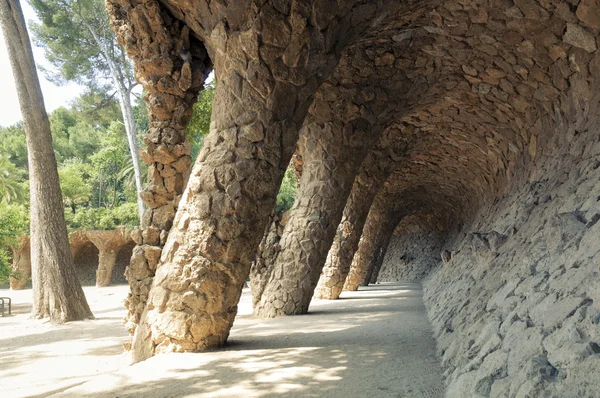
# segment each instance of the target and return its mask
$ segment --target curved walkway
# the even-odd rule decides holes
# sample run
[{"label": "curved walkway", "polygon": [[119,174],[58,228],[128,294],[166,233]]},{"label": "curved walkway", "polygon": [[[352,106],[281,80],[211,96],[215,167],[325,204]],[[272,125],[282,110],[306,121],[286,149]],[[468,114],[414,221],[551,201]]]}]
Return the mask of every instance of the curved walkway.
[{"label": "curved walkway", "polygon": [[[272,396],[293,397],[443,397],[444,391],[439,362],[435,354],[435,344],[422,300],[420,285],[411,283],[373,285],[356,292],[345,292],[339,301],[313,301],[309,315],[262,320],[252,317],[249,291],[244,291],[239,314],[225,349],[201,354],[174,354],[158,356],[130,367],[123,367],[86,380],[80,378],[76,386],[66,389],[50,388],[44,396],[77,397],[268,397]],[[74,357],[73,367],[79,359]]]}]

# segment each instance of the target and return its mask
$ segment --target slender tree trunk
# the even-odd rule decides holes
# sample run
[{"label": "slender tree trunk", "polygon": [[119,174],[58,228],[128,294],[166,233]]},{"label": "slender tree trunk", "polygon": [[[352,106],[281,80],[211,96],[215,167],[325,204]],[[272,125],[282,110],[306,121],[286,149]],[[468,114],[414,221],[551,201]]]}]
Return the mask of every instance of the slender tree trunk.
[{"label": "slender tree trunk", "polygon": [[[145,209],[144,201],[141,198],[141,194],[143,190],[143,186],[139,152],[137,137],[137,128],[133,116],[131,101],[130,88],[124,89],[122,82],[116,82],[118,88],[120,99],[120,105],[126,131],[131,156],[134,169],[135,180],[137,196],[137,201],[140,223],[141,224]],[[117,80],[116,75],[113,79]]]},{"label": "slender tree trunk", "polygon": [[45,109],[30,42],[20,4],[17,0],[0,0],[0,19],[16,84],[27,142],[30,179],[31,237],[32,276],[34,297],[33,306],[33,316],[40,318],[49,317],[52,322],[59,323],[93,317],[80,284],[75,275],[63,210],[63,203],[55,157],[52,145],[50,125]]},{"label": "slender tree trunk", "polygon": [[124,77],[106,44],[101,41],[99,35],[90,24],[86,24],[87,29],[89,30],[102,52],[107,62],[114,83],[120,98],[119,102],[127,137],[134,170],[137,198],[138,211],[141,226],[145,209],[144,203],[141,197],[143,186],[139,152],[139,148],[137,140],[137,128],[133,116],[131,101],[131,87],[126,87],[123,81]]}]

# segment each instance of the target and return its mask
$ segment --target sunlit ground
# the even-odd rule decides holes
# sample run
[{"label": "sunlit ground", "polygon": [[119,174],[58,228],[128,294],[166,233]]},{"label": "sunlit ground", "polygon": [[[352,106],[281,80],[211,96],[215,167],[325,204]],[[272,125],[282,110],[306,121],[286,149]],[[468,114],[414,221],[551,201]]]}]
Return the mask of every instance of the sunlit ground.
[{"label": "sunlit ground", "polygon": [[345,292],[339,301],[314,301],[308,315],[264,320],[252,317],[250,292],[246,289],[243,294],[238,316],[225,349],[199,354],[178,354],[162,355],[132,366],[127,366],[127,358],[121,347],[128,337],[121,320],[126,313],[121,303],[127,292],[127,286],[84,289],[97,320],[71,323],[60,327],[26,319],[32,291],[12,292],[1,290],[0,296],[12,295],[16,304],[17,315],[0,319],[0,379],[2,383],[2,397],[53,396],[88,397],[263,397],[267,396],[308,397],[443,397],[443,387],[435,346],[422,302],[420,285],[399,283],[372,286],[357,292]]}]

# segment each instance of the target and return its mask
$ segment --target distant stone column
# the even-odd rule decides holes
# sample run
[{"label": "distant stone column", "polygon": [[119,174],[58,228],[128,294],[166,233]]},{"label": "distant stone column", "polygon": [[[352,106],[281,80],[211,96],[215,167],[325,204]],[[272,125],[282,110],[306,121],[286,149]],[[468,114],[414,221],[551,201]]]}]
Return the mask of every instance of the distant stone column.
[{"label": "distant stone column", "polygon": [[381,164],[381,160],[374,149],[365,160],[355,181],[350,195],[345,206],[342,219],[339,225],[332,245],[328,254],[326,263],[324,267],[315,292],[315,297],[321,299],[335,299],[339,298],[351,266],[354,254],[357,250],[367,216],[377,193],[389,173]]},{"label": "distant stone column", "polygon": [[96,286],[101,287],[108,286],[110,283],[117,256],[120,249],[132,240],[130,234],[126,229],[121,227],[117,229],[104,231],[100,230],[94,231],[87,231],[86,235],[91,242],[96,246],[99,252],[99,263],[96,275]]},{"label": "distant stone column", "polygon": [[[349,274],[345,281],[344,290],[353,291],[357,290],[366,273],[371,272],[378,249],[385,243],[386,236],[392,233],[399,220],[398,215],[394,216],[394,198],[384,195],[377,196],[369,212],[359,244],[353,259]],[[387,241],[389,244],[389,236]]]},{"label": "distant stone column", "polygon": [[396,217],[393,222],[389,223],[390,227],[386,230],[382,230],[378,237],[378,240],[375,246],[375,251],[373,256],[364,273],[364,276],[360,286],[367,286],[371,283],[376,283],[380,270],[392,236],[396,225],[401,221]]},{"label": "distant stone column", "polygon": [[289,217],[289,212],[281,213],[274,212],[268,224],[268,227],[259,245],[255,259],[252,264],[250,274],[250,286],[253,299],[253,308],[259,303],[263,292],[266,286],[268,279],[280,250],[279,244],[285,226]]},{"label": "distant stone column", "polygon": [[23,290],[27,284],[27,282],[31,276],[31,264],[30,241],[28,236],[20,238],[17,246],[13,247],[12,273],[10,277],[10,288],[13,290]]},{"label": "distant stone column", "polygon": [[[383,130],[378,114],[392,104],[384,99],[388,97],[379,88],[342,85],[336,85],[326,82],[318,93],[300,137],[299,146],[303,155],[303,172],[294,206],[280,242],[281,249],[259,303],[254,310],[256,315],[267,317],[307,313],[312,297],[342,214],[345,204],[362,161]],[[358,107],[352,100],[356,98],[366,98]]]}]

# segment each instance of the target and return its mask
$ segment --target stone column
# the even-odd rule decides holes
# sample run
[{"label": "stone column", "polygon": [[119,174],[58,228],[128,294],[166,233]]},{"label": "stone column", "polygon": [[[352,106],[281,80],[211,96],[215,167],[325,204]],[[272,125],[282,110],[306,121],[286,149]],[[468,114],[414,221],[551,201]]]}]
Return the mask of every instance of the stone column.
[{"label": "stone column", "polygon": [[268,223],[268,227],[259,245],[255,259],[252,264],[250,274],[250,286],[253,299],[253,308],[259,303],[263,292],[266,286],[270,274],[280,250],[279,244],[285,226],[289,217],[289,212],[281,213],[274,212]]},{"label": "stone column", "polygon": [[383,244],[384,236],[393,232],[393,228],[398,224],[398,218],[394,214],[394,198],[387,195],[383,190],[374,201],[364,225],[364,229],[357,249],[353,259],[350,271],[345,281],[344,290],[354,291],[357,290],[366,273],[369,269],[369,265],[373,264],[375,256],[379,247]]},{"label": "stone column", "polygon": [[[383,167],[377,148],[366,157],[361,167],[361,171],[354,182],[351,193],[344,209],[343,216],[338,228],[315,292],[315,297],[321,299],[337,299],[342,292],[346,278],[351,267],[353,256],[357,249],[366,219],[377,192],[389,174],[389,170]],[[392,158],[385,161],[392,162]]]},{"label": "stone column", "polygon": [[[370,113],[364,108],[360,111],[353,106],[344,107],[337,104],[339,108],[352,108],[335,120],[324,124],[312,123],[305,127],[302,136],[304,169],[299,192],[280,243],[281,249],[274,268],[259,304],[255,309],[255,314],[265,317],[306,313],[342,213],[348,195],[359,166],[367,151],[382,130],[376,122],[377,118],[373,117],[368,120],[358,115]],[[333,86],[324,88],[329,93],[336,90]],[[320,101],[316,101],[315,107],[323,108]]]},{"label": "stone column", "polygon": [[[145,149],[142,153],[142,159],[149,165],[147,186],[141,196],[147,208],[143,218],[143,226],[132,235],[136,243],[131,261],[125,272],[130,285],[130,292],[125,302],[128,312],[125,321],[129,332],[133,334],[145,306],[160,254],[170,229],[189,174],[191,160],[190,149],[185,136],[185,128],[191,116],[193,105],[211,68],[211,63],[203,43],[194,36],[186,25],[176,19],[156,0],[131,1],[127,0],[108,0],[106,6],[119,42],[133,61],[136,79],[141,83],[146,93],[144,98],[148,109],[149,127],[145,137]],[[106,283],[107,273],[101,268],[99,275],[99,283]]]},{"label": "stone column", "polygon": [[[267,229],[258,247],[255,259],[252,264],[250,274],[250,285],[253,298],[253,307],[257,306],[260,300],[281,248],[279,243],[283,234],[283,231],[288,222],[291,210],[281,213],[273,212],[269,221]],[[288,167],[292,168],[297,181],[296,188],[298,192],[302,175],[303,165],[302,156],[297,148],[292,158]]]},{"label": "stone column", "polygon": [[25,288],[28,280],[31,276],[31,265],[30,242],[28,235],[27,237],[20,238],[18,246],[12,248],[13,253],[12,268],[12,273],[10,277],[10,288],[13,290],[21,290]]},{"label": "stone column", "polygon": [[124,228],[119,228],[114,230],[100,231],[87,231],[86,235],[91,242],[98,248],[99,254],[99,260],[98,269],[96,275],[96,286],[99,287],[109,286],[118,253],[120,249],[131,241],[130,233]]},{"label": "stone column", "polygon": [[354,36],[347,31],[353,26],[350,18],[339,13],[348,13],[352,8],[345,5],[343,10],[334,4],[327,11],[339,17],[308,21],[312,11],[305,3],[293,2],[291,7],[278,3],[285,13],[268,4],[253,10],[253,19],[248,23],[237,24],[237,30],[231,30],[226,18],[217,23],[207,38],[215,66],[217,85],[210,132],[198,157],[161,256],[149,297],[133,339],[133,360],[138,361],[161,352],[198,351],[222,345],[226,341],[237,310],[237,305],[256,250],[275,204],[275,197],[285,170],[295,149],[299,129],[318,87],[329,75],[335,66],[344,42],[332,46],[323,41],[321,31],[335,32],[335,36],[349,40]]},{"label": "stone column", "polygon": [[363,279],[361,282],[361,286],[367,286],[371,283],[376,283],[378,275],[396,225],[400,222],[399,218],[394,216],[389,216],[394,220],[389,225],[391,226],[386,230],[382,230],[378,236],[378,240],[375,246],[375,252],[365,271]]}]

